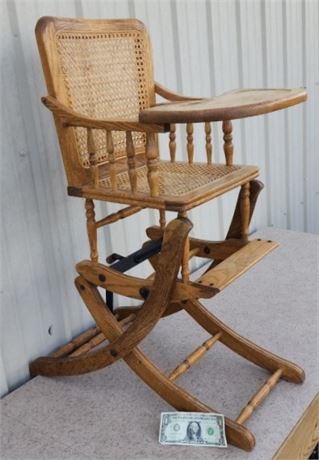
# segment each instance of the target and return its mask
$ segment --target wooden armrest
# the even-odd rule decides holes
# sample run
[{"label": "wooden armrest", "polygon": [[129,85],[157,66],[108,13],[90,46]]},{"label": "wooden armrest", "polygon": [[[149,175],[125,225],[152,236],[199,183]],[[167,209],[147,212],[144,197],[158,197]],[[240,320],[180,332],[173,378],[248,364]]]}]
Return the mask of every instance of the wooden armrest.
[{"label": "wooden armrest", "polygon": [[99,120],[79,113],[71,109],[60,102],[55,98],[51,96],[41,97],[42,103],[56,116],[61,119],[65,126],[81,127],[95,129],[100,129],[120,131],[149,132],[164,132],[169,131],[169,124],[145,124],[137,122],[122,120]]},{"label": "wooden armrest", "polygon": [[181,101],[200,100],[204,98],[195,97],[185,96],[181,94],[173,92],[161,84],[157,82],[155,82],[155,93],[159,95],[167,100],[172,101]]}]

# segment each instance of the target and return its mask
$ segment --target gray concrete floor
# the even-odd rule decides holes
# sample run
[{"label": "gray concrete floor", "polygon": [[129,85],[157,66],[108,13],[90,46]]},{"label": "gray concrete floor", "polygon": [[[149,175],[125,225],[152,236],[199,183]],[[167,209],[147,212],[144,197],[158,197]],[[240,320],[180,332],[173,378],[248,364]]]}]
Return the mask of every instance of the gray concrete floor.
[{"label": "gray concrete floor", "polygon": [[[1,402],[1,460],[52,459],[108,459],[116,460],[133,459],[140,460],[163,459],[270,459],[288,434],[318,390],[319,367],[318,362],[318,236],[266,228],[255,236],[279,241],[281,246],[215,298],[205,301],[206,305],[224,321],[258,344],[302,366],[306,373],[306,381],[301,386],[281,381],[246,424],[255,434],[257,443],[253,452],[245,453],[231,446],[226,449],[161,446],[158,442],[160,412],[173,410],[139,380],[122,361],[108,368],[88,375],[64,378],[50,378],[37,377],[4,398]],[[206,356],[179,381],[181,385],[220,412],[234,418],[269,374],[232,353],[219,343]],[[160,322],[140,347],[164,370],[169,371],[208,336],[185,313],[181,312]]]}]

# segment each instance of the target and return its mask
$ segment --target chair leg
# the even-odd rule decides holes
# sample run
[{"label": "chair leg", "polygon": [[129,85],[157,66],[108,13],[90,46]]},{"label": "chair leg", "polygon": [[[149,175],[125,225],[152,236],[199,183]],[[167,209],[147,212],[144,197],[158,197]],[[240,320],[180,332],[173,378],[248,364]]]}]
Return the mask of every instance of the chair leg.
[{"label": "chair leg", "polygon": [[[239,239],[241,238],[241,223],[242,219],[241,214],[241,195],[243,191],[242,189],[239,194],[235,209],[231,223],[227,234],[226,239],[230,239],[234,238]],[[250,224],[257,200],[260,193],[264,187],[263,182],[256,180],[252,180],[250,183],[250,190],[249,199],[250,203],[249,218],[248,225]]]},{"label": "chair leg", "polygon": [[302,383],[305,378],[305,373],[299,366],[272,353],[260,347],[249,340],[241,336],[217,318],[211,313],[197,300],[190,300],[182,304],[184,308],[194,320],[204,328],[208,333],[213,334],[222,333],[219,341],[238,354],[245,358],[249,361],[271,372],[275,372],[279,369],[282,369],[281,377],[289,381],[296,383]]},{"label": "chair leg", "polygon": [[[242,194],[244,193],[244,189],[241,187],[236,204],[234,213],[230,224],[228,232],[226,236],[226,240],[233,239],[242,239]],[[258,197],[264,186],[262,182],[258,180],[253,180],[249,182],[249,214],[248,218],[247,227],[249,227],[253,214]],[[219,264],[222,260],[215,259],[209,266],[205,271],[207,272]]]}]

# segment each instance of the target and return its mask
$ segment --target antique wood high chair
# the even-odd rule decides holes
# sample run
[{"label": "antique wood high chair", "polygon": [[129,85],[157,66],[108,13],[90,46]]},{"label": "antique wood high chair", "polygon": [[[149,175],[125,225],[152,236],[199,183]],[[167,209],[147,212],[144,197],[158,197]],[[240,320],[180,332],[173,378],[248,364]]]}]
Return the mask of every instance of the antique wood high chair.
[{"label": "antique wood high chair", "polygon": [[[49,95],[41,101],[53,112],[67,178],[69,195],[84,198],[91,258],[77,263],[75,284],[83,300],[96,322],[96,327],[85,332],[49,356],[36,359],[30,366],[32,374],[49,376],[81,374],[102,368],[122,358],[137,375],[174,408],[184,411],[216,412],[177,385],[175,380],[195,363],[218,341],[248,360],[269,371],[272,375],[241,411],[236,420],[226,419],[227,438],[230,443],[249,451],[255,444],[254,436],[243,424],[281,378],[297,383],[304,381],[304,372],[300,367],[265,350],[238,334],[205,309],[198,299],[213,297],[277,246],[276,242],[257,239],[248,241],[248,229],[258,195],[263,186],[257,179],[259,167],[233,164],[232,119],[262,114],[297,104],[307,99],[304,89],[238,90],[210,99],[197,99],[175,94],[154,81],[149,37],[143,24],[137,20],[90,20],[43,17],[37,23],[36,34]],[[138,345],[150,332],[161,317],[183,310],[212,335],[167,376],[139,350]],[[113,253],[107,258],[108,266],[100,261],[97,246],[97,229],[132,215],[146,208],[159,209],[160,225],[146,229],[148,239],[141,249],[125,257]],[[189,210],[237,187],[241,188],[228,233],[224,241],[206,241],[189,237],[192,224],[186,215]],[[210,121],[222,121],[226,164],[214,164]],[[206,164],[194,162],[193,127],[194,122],[204,122],[207,159]],[[175,161],[176,144],[175,136],[176,123],[186,123],[188,162]],[[109,201],[129,205],[119,211],[96,221],[93,200]],[[189,260],[193,257],[203,257],[212,261],[210,268],[194,282],[189,279]],[[146,279],[125,275],[124,271],[148,259],[155,273]],[[141,307],[112,309],[112,293],[144,301]],[[160,161],[157,135],[164,132],[169,132],[170,161]],[[165,210],[176,211],[177,217],[166,225]],[[156,93],[171,102],[156,105]],[[107,290],[107,307],[99,292],[98,287]],[[95,348],[107,339],[108,344]]]}]

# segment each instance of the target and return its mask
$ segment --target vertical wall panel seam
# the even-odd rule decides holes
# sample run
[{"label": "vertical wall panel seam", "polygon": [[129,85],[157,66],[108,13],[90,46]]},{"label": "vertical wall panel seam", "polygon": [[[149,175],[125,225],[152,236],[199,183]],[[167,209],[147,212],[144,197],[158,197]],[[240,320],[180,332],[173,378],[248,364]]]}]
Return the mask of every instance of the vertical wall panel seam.
[{"label": "vertical wall panel seam", "polygon": [[[39,147],[33,149],[30,143],[34,145],[34,141],[29,140],[32,134],[32,130],[30,128],[35,122],[32,111],[30,109],[28,117],[24,116],[24,121],[28,119],[29,127],[25,125],[26,141],[31,160],[30,165],[31,173],[35,188],[35,195],[37,199],[36,181],[34,175],[34,167],[32,163],[32,158],[31,153],[39,151]],[[24,89],[22,93],[21,83],[18,82],[18,91],[20,94],[20,101],[23,101],[26,97],[28,106],[32,108],[30,95],[28,89],[28,81],[23,81]],[[11,27],[15,26],[16,30],[19,30],[16,9],[16,2],[9,2],[8,5],[11,14],[9,15]],[[19,54],[19,59],[24,68],[24,73],[19,77],[24,79],[23,75],[26,75],[27,69],[20,38],[17,47]],[[68,316],[68,310],[62,307],[62,315],[63,313],[65,333],[66,331],[67,333],[69,325],[65,321]],[[42,214],[37,200],[36,202],[38,210],[38,213],[41,229],[44,217]],[[43,230],[40,234],[40,238],[42,241],[42,247],[46,247],[46,242],[43,238],[44,233]],[[40,160],[39,165],[42,177],[45,177],[42,166],[42,162]],[[24,110],[21,106],[21,113],[24,114]],[[50,178],[49,178],[50,189],[52,189]],[[45,193],[45,187],[42,187],[42,192]],[[60,286],[60,291],[65,288],[64,286]],[[53,213],[55,214],[56,210],[53,206]],[[50,202],[49,196],[45,201]],[[53,241],[53,234],[50,240]],[[54,254],[54,245],[52,245],[53,251]],[[59,291],[59,296],[60,298],[61,293]],[[52,196],[52,192],[51,190],[50,196]],[[32,121],[29,120],[32,116]],[[38,145],[37,140],[35,145]],[[56,221],[56,214],[54,219]],[[12,21],[16,21],[13,24]],[[52,274],[52,267],[51,272]]]},{"label": "vertical wall panel seam", "polygon": [[[267,201],[266,199],[267,217],[267,224],[272,225],[271,201],[270,178],[270,164],[269,137],[269,124],[267,114],[264,118],[265,142],[265,163],[266,167],[265,174],[266,182],[268,186],[266,188],[266,193]],[[267,88],[267,52],[266,19],[266,0],[262,0],[261,7],[261,17],[262,39],[262,50],[263,72],[263,86]]]},{"label": "vertical wall panel seam", "polygon": [[134,18],[136,16],[135,11],[135,7],[134,2],[133,0],[129,0],[128,3],[129,14],[131,18]]},{"label": "vertical wall panel seam", "polygon": [[76,17],[82,18],[83,16],[83,7],[81,1],[82,0],[74,0],[75,12]]},{"label": "vertical wall panel seam", "polygon": [[[286,208],[287,228],[291,230],[291,207],[290,184],[290,172],[291,164],[290,157],[289,153],[290,141],[288,133],[288,113],[287,109],[284,113],[284,145],[285,153],[284,151],[286,166],[285,182],[286,202]],[[284,76],[283,74],[284,86],[287,87],[288,85],[288,63],[287,24],[287,7],[286,0],[282,0],[282,9],[283,7],[282,16],[283,45],[283,53],[284,57],[283,70]]]},{"label": "vertical wall panel seam", "polygon": [[171,0],[171,15],[172,19],[173,31],[174,42],[172,45],[174,49],[174,54],[176,66],[176,72],[177,90],[183,94],[182,75],[180,56],[179,49],[180,49],[180,45],[178,31],[178,24],[177,1],[175,0]]},{"label": "vertical wall panel seam", "polygon": [[[213,32],[212,13],[213,15],[212,6],[213,2],[210,0],[206,0],[207,18],[207,32],[208,36],[207,38],[210,45],[208,50],[209,54],[209,67],[210,73],[209,75],[211,91],[211,95],[214,96],[216,95],[216,71],[214,63],[215,62],[214,53],[214,39]],[[223,234],[223,209],[222,200],[219,198],[217,202],[218,221],[219,233],[219,237],[222,238]],[[221,129],[221,123],[213,123],[212,136],[213,134],[214,161],[216,161],[216,152],[219,146],[217,144],[216,138],[217,128]]]},{"label": "vertical wall panel seam", "polygon": [[[304,228],[307,233],[308,230],[308,207],[307,186],[307,182],[308,166],[307,162],[308,148],[307,135],[306,137],[307,129],[308,117],[306,108],[304,105],[303,109],[303,170],[303,174],[302,178],[303,184],[304,205],[303,210]],[[306,86],[307,79],[306,58],[306,52],[307,54],[306,45],[306,0],[302,0],[302,41],[303,39],[302,48],[305,51],[302,53],[303,59],[303,82],[305,88]]]},{"label": "vertical wall panel seam", "polygon": [[[240,2],[237,1],[235,4],[236,12],[236,27],[237,47],[237,51],[238,57],[237,61],[239,66],[238,72],[239,78],[239,87],[242,88],[243,86],[243,60],[242,37],[241,17],[240,12]],[[244,123],[244,120],[239,120],[239,126],[241,133],[241,149],[242,159],[243,163],[247,164],[246,137],[246,132]]]},{"label": "vertical wall panel seam", "polygon": [[[18,26],[16,14],[15,3],[11,3],[7,3],[10,29],[13,33],[13,29],[18,29]],[[37,292],[33,289],[34,294],[35,298],[35,302],[38,306],[39,314],[41,318],[43,315],[40,307],[41,303]],[[26,133],[25,138],[29,154],[30,156],[31,149],[29,143],[30,139]],[[29,168],[32,176],[32,180],[35,189],[35,179],[33,173],[32,164],[30,168],[30,165]],[[17,90],[20,95],[20,99],[19,104],[23,100],[19,83],[17,85]],[[38,200],[36,200],[36,207],[39,216],[40,214],[40,210]],[[28,129],[23,118],[24,132],[27,133]],[[31,255],[31,252],[28,243],[27,246],[27,253]],[[33,270],[32,271],[29,263],[30,270],[32,274],[31,276],[33,279],[34,275]],[[19,52],[19,58],[23,60],[22,57],[22,52]],[[13,64],[13,70],[16,75],[16,68]],[[23,113],[22,107],[20,107],[21,112]],[[20,48],[20,38],[18,47]],[[30,98],[28,98],[28,103],[30,103]],[[13,155],[17,153],[12,151]],[[25,217],[25,222],[28,219]],[[42,339],[43,341],[43,336],[41,333]],[[14,127],[11,128],[14,130]],[[29,227],[29,224],[26,225]],[[14,25],[13,20],[15,23]],[[20,201],[23,202],[23,200]]]}]

